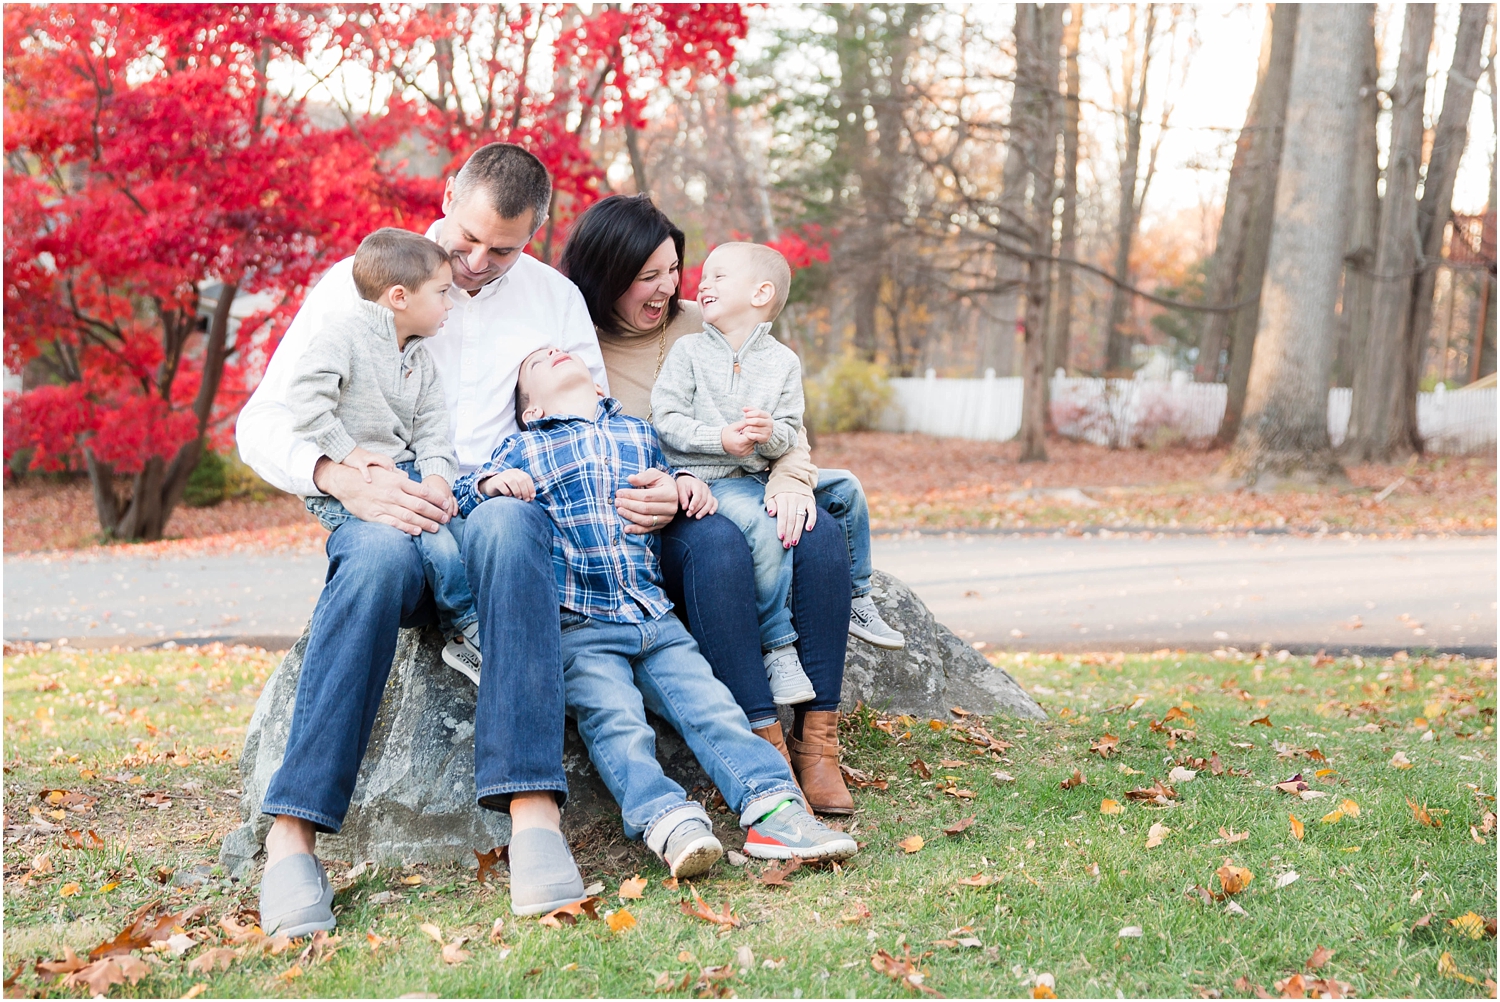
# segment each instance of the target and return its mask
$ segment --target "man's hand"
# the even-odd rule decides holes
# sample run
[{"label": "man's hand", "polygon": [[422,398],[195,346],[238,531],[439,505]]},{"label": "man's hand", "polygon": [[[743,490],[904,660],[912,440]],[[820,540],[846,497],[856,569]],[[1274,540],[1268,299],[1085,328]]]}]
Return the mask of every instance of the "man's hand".
[{"label": "man's hand", "polygon": [[452,518],[459,514],[457,501],[452,492],[451,486],[444,477],[434,475],[429,475],[423,479],[423,485],[429,489],[431,493],[444,499],[440,505]]},{"label": "man's hand", "polygon": [[635,488],[616,491],[615,504],[618,512],[627,523],[624,531],[628,534],[646,534],[663,527],[669,523],[678,511],[678,488],[667,473],[654,468],[630,476],[627,481]]},{"label": "man's hand", "polygon": [[726,453],[738,457],[747,457],[753,453],[756,443],[744,433],[746,421],[742,420],[731,425],[725,426],[721,431],[721,443]]},{"label": "man's hand", "polygon": [[396,465],[391,458],[357,446],[341,462],[340,464],[359,471],[367,484],[372,483],[372,470],[378,468],[392,472],[396,472]]},{"label": "man's hand", "polygon": [[426,530],[435,532],[440,525],[449,521],[450,516],[442,506],[445,499],[432,490],[428,484],[412,481],[406,473],[399,471],[392,472],[378,467],[368,468],[363,472],[333,461],[325,456],[318,461],[312,478],[319,491],[337,498],[351,513],[362,520],[389,525],[415,536]]},{"label": "man's hand", "polygon": [[804,529],[811,530],[816,524],[818,509],[812,497],[798,493],[783,492],[770,497],[765,504],[767,513],[778,518],[778,536],[785,549],[797,545]]},{"label": "man's hand", "polygon": [[479,491],[487,497],[508,496],[527,502],[535,499],[535,484],[530,475],[520,469],[509,469],[486,478],[478,483]]},{"label": "man's hand", "polygon": [[715,513],[717,509],[717,502],[707,484],[692,475],[682,475],[676,481],[679,505],[688,516],[694,518],[701,518]]},{"label": "man's hand", "polygon": [[746,438],[755,443],[762,443],[769,442],[774,432],[774,423],[771,415],[765,411],[749,407],[743,407],[745,417],[734,425]]}]

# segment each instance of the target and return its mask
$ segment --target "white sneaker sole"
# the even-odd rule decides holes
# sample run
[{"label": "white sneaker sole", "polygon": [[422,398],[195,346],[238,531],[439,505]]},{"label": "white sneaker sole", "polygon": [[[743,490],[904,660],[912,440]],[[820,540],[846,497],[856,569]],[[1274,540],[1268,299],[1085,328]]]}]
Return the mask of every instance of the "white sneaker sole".
[{"label": "white sneaker sole", "polygon": [[762,859],[786,860],[796,857],[804,860],[823,859],[844,860],[855,854],[858,850],[857,843],[851,838],[841,838],[815,847],[805,847],[801,848],[746,842],[742,850],[745,855]]},{"label": "white sneaker sole", "polygon": [[900,650],[906,646],[904,637],[898,640],[882,637],[851,621],[849,631],[851,635],[878,648],[888,650]]},{"label": "white sneaker sole", "polygon": [[461,659],[451,654],[445,646],[442,652],[442,659],[447,665],[466,677],[475,685],[479,686],[479,673]]},{"label": "white sneaker sole", "polygon": [[778,693],[772,689],[773,703],[777,705],[793,705],[812,700],[816,697],[816,693],[810,684],[804,689],[797,689],[790,693]]},{"label": "white sneaker sole", "polygon": [[723,848],[715,836],[705,835],[690,844],[669,869],[673,878],[693,878],[705,873],[723,856]]}]

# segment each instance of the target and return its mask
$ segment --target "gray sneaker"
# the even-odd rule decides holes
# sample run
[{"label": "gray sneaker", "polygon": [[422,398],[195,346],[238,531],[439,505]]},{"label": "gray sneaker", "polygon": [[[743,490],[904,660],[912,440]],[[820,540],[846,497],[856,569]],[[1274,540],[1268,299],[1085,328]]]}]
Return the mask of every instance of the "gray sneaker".
[{"label": "gray sneaker", "polygon": [[882,618],[872,598],[868,595],[854,597],[851,603],[849,630],[850,634],[879,648],[891,650],[903,649],[905,645],[904,635],[890,627]]},{"label": "gray sneaker", "polygon": [[303,853],[286,856],[262,875],[259,903],[262,930],[268,935],[282,934],[294,939],[335,928],[336,921],[331,909],[335,893],[321,863],[315,856]]},{"label": "gray sneaker", "polygon": [[442,650],[442,657],[445,663],[466,677],[477,686],[479,683],[482,657],[478,644],[478,631],[477,624],[471,624],[462,634],[451,639]]},{"label": "gray sneaker", "polygon": [[513,833],[510,844],[511,910],[518,916],[541,915],[586,897],[584,883],[565,838],[560,833],[547,829],[529,828]]},{"label": "gray sneaker", "polygon": [[690,878],[698,876],[710,869],[723,856],[723,846],[713,834],[711,827],[701,819],[692,818],[677,825],[668,838],[662,854],[663,861],[667,864],[673,878]]},{"label": "gray sneaker", "polygon": [[780,705],[787,705],[810,701],[816,694],[813,685],[804,670],[794,646],[787,645],[763,654],[763,658],[774,703]]},{"label": "gray sneaker", "polygon": [[751,826],[743,850],[746,855],[763,859],[789,859],[795,856],[805,860],[826,859],[842,860],[854,854],[859,849],[854,839],[845,833],[831,829],[806,811],[798,802],[791,803]]}]

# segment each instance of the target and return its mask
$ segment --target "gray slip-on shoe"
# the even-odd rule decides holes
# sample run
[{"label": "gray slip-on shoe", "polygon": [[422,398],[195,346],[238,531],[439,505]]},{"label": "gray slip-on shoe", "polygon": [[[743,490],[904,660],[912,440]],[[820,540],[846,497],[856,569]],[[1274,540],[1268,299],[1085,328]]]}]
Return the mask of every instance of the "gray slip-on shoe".
[{"label": "gray slip-on shoe", "polygon": [[260,894],[261,926],[266,935],[285,935],[291,938],[307,936],[319,930],[331,931],[337,923],[331,909],[334,896],[334,890],[320,861],[312,854],[295,854],[285,858],[263,873]]},{"label": "gray slip-on shoe", "polygon": [[513,833],[509,848],[509,862],[511,878],[511,911],[518,916],[540,915],[585,898],[585,885],[565,839],[559,832],[542,828],[529,828]]}]

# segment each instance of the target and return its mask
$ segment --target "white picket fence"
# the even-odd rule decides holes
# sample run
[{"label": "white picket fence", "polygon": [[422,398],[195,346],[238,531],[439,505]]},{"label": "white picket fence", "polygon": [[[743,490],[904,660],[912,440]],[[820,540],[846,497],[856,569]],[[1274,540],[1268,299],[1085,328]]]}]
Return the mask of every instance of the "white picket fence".
[{"label": "white picket fence", "polygon": [[[1225,411],[1227,390],[1224,384],[1195,383],[1180,377],[1170,381],[1155,381],[1058,377],[1051,380],[1052,416],[1060,434],[1106,446],[1126,447],[1171,438],[1203,443],[1216,435]],[[1020,432],[1024,384],[1020,378],[987,376],[981,379],[938,378],[930,370],[926,377],[891,379],[895,398],[880,423],[881,429],[987,441],[1007,441]],[[1429,452],[1463,454],[1494,450],[1497,440],[1496,388],[1450,391],[1441,388],[1418,396],[1418,427]],[[1335,388],[1329,392],[1329,433],[1335,447],[1344,441],[1353,397],[1350,388]]]}]

